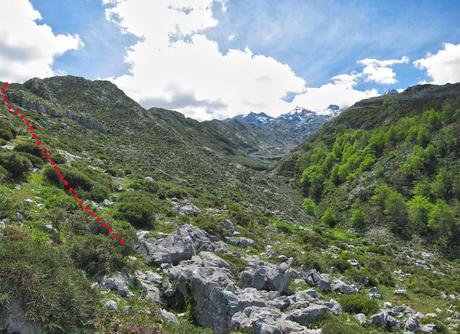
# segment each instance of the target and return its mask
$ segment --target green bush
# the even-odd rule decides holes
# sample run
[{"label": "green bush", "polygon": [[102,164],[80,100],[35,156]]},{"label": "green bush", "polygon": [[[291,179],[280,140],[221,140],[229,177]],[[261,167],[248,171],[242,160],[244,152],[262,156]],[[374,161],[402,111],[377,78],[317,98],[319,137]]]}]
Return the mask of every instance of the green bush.
[{"label": "green bush", "polygon": [[362,334],[367,333],[362,328],[357,325],[353,324],[349,324],[337,321],[337,319],[332,319],[325,322],[322,327],[321,333],[324,334]]},{"label": "green bush", "polygon": [[45,154],[43,153],[39,147],[32,143],[28,142],[26,143],[22,143],[15,146],[14,149],[15,151],[28,153],[40,158],[44,158]]},{"label": "green bush", "polygon": [[307,214],[311,216],[316,216],[317,212],[317,206],[315,202],[310,198],[308,198],[308,197],[304,199],[303,206]]},{"label": "green bush", "polygon": [[351,221],[352,225],[356,228],[363,228],[365,225],[365,218],[363,210],[359,207],[356,207],[352,209],[351,214]]},{"label": "green bush", "polygon": [[377,301],[370,299],[366,296],[358,294],[353,294],[349,295],[344,295],[339,297],[338,300],[344,311],[355,314],[359,313],[363,313],[367,315],[375,314],[379,309],[379,305]]},{"label": "green bush", "polygon": [[334,227],[336,224],[337,223],[336,216],[333,211],[329,210],[331,209],[326,209],[321,218],[321,222],[325,225],[329,226],[330,227]]},{"label": "green bush", "polygon": [[0,165],[7,171],[9,176],[14,179],[25,178],[30,170],[32,169],[32,165],[31,161],[21,154],[14,152],[0,152]]},{"label": "green bush", "polygon": [[0,139],[2,139],[8,141],[16,137],[16,132],[9,122],[6,121],[2,119],[0,119]]},{"label": "green bush", "polygon": [[116,214],[113,216],[117,219],[124,220],[128,222],[135,227],[139,228],[143,228],[150,229],[154,228],[156,207],[153,203],[154,199],[150,196],[139,193],[132,194],[127,194],[121,198]]},{"label": "green bush", "polygon": [[93,303],[97,298],[90,288],[90,282],[85,279],[82,272],[74,268],[68,256],[60,250],[45,243],[32,242],[27,237],[16,232],[10,232],[2,238],[0,250],[0,297],[0,309],[8,309],[12,301],[20,301],[27,320],[35,323],[47,333],[56,333],[96,332],[91,324],[94,317],[98,317],[98,312]]}]

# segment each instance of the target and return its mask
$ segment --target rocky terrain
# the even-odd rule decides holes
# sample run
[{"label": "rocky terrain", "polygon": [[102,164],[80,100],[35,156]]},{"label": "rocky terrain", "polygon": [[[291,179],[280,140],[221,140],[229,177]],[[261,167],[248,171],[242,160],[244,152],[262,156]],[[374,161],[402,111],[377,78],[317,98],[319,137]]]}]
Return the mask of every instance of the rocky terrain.
[{"label": "rocky terrain", "polygon": [[[159,109],[145,110],[110,83],[71,77],[58,77],[11,85],[8,96],[32,123],[77,191],[127,242],[122,246],[114,242],[64,191],[62,183],[46,165],[43,154],[32,145],[22,120],[1,105],[0,123],[0,329],[7,333],[321,333],[457,333],[460,321],[460,264],[454,252],[446,252],[443,243],[455,251],[455,224],[442,227],[434,240],[415,230],[401,238],[394,226],[389,205],[376,223],[369,219],[379,212],[363,209],[364,220],[360,220],[352,199],[360,197],[363,204],[375,205],[365,195],[377,186],[376,176],[389,175],[395,165],[373,169],[367,174],[354,179],[346,175],[335,194],[346,193],[346,197],[334,197],[322,189],[315,198],[304,176],[304,169],[323,162],[310,157],[322,155],[340,136],[344,126],[365,133],[382,125],[395,124],[403,117],[422,115],[426,107],[446,109],[436,131],[444,133],[448,127],[457,139],[455,112],[459,95],[454,85],[411,88],[406,94],[394,94],[361,102],[325,124],[269,173],[236,162],[235,157],[244,153],[239,142],[228,140],[221,129],[212,122],[199,123],[172,112]],[[454,190],[449,190],[442,213],[458,223]],[[447,153],[435,161],[448,161],[454,168],[459,148],[446,137]],[[383,198],[382,203],[393,203],[401,197],[381,188],[394,197]],[[386,163],[388,149],[375,159]],[[408,197],[413,186],[411,182],[402,194]],[[404,158],[402,146],[395,146]],[[317,147],[316,155],[307,153]],[[430,179],[439,173],[433,169]]]}]

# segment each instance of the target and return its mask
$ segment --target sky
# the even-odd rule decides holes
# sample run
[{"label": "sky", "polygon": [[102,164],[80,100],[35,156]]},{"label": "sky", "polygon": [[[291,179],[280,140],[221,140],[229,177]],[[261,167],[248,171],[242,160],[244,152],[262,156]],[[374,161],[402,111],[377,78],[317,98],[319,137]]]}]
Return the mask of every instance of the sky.
[{"label": "sky", "polygon": [[23,82],[32,77],[46,78],[55,75],[77,75],[93,80],[110,80],[146,108],[161,107],[176,110],[198,120],[222,119],[252,112],[264,112],[272,116],[283,114],[299,106],[321,113],[331,104],[347,107],[362,99],[379,95],[390,89],[401,90],[420,83],[446,84],[460,81],[460,0],[348,1],[338,0],[118,0],[0,0],[0,81]]}]

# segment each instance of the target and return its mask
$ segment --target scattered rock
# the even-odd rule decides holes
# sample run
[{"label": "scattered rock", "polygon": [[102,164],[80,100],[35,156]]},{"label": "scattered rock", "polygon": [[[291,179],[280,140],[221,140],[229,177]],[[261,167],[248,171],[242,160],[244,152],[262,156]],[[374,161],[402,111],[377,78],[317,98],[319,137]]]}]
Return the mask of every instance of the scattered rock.
[{"label": "scattered rock", "polygon": [[414,332],[420,329],[420,322],[417,316],[409,316],[406,321],[405,324],[405,330]]},{"label": "scattered rock", "polygon": [[320,317],[324,313],[330,309],[322,305],[311,304],[306,307],[302,308],[296,308],[295,309],[296,305],[293,306],[293,310],[287,312],[287,319],[294,321],[302,325],[306,326]]},{"label": "scattered rock", "polygon": [[359,313],[355,315],[355,319],[361,324],[359,325],[364,325],[366,323],[367,319],[365,315],[366,314],[360,313]]},{"label": "scattered rock", "polygon": [[118,306],[116,302],[112,300],[107,300],[104,304],[107,309],[110,310],[117,310]]},{"label": "scattered rock", "polygon": [[104,206],[108,207],[113,205],[115,203],[107,199],[104,199],[103,204]]},{"label": "scattered rock", "polygon": [[161,286],[163,281],[161,276],[151,271],[144,272],[136,271],[135,276],[141,284],[145,298],[159,304],[161,303],[161,290],[156,286]]},{"label": "scattered rock", "polygon": [[242,237],[228,237],[224,240],[228,243],[238,247],[245,248],[251,247],[254,243],[254,240],[248,238]]},{"label": "scattered rock", "polygon": [[407,290],[405,289],[398,289],[394,291],[394,294],[399,295],[407,295]]},{"label": "scattered rock", "polygon": [[24,205],[28,206],[32,206],[35,202],[31,199],[25,198],[27,199],[25,199],[22,201]]},{"label": "scattered rock", "polygon": [[277,255],[276,254],[274,251],[272,246],[271,245],[267,245],[265,248],[265,253],[266,255],[269,259]]},{"label": "scattered rock", "polygon": [[233,234],[235,231],[235,227],[232,221],[228,219],[227,219],[225,220],[224,220],[219,223],[224,230],[225,231],[228,233]]},{"label": "scattered rock", "polygon": [[385,328],[390,330],[398,326],[399,322],[397,319],[390,315],[386,310],[382,312],[374,315],[369,318],[369,322],[377,326]]},{"label": "scattered rock", "polygon": [[198,208],[198,207],[191,203],[187,201],[182,201],[184,202],[173,202],[173,210],[177,212],[180,215],[195,216],[201,214],[201,209]]},{"label": "scattered rock", "polygon": [[340,280],[334,280],[334,282],[332,284],[332,288],[334,291],[338,291],[343,294],[353,294],[358,292],[358,290],[355,285],[351,284],[351,285],[344,282]]},{"label": "scattered rock", "polygon": [[173,324],[178,325],[179,325],[179,322],[174,314],[163,309],[160,309],[160,316],[165,320]]},{"label": "scattered rock", "polygon": [[381,295],[377,287],[373,287],[369,289],[368,296],[371,299],[380,299],[381,297]]},{"label": "scattered rock", "polygon": [[201,251],[215,251],[216,246],[211,239],[213,237],[206,232],[189,224],[185,224],[178,227],[176,231],[172,233],[165,238],[159,239],[154,238],[142,239],[136,248],[144,257],[146,264],[155,263],[159,264],[164,263],[171,263],[176,264],[181,261],[190,259]]},{"label": "scattered rock", "polygon": [[41,225],[43,229],[49,232],[54,233],[58,233],[58,230],[55,228],[50,224],[43,224],[45,225]]},{"label": "scattered rock", "polygon": [[101,286],[115,291],[124,297],[131,297],[135,295],[130,291],[128,287],[133,285],[133,279],[130,274],[118,272],[111,276],[104,276],[101,282]]}]

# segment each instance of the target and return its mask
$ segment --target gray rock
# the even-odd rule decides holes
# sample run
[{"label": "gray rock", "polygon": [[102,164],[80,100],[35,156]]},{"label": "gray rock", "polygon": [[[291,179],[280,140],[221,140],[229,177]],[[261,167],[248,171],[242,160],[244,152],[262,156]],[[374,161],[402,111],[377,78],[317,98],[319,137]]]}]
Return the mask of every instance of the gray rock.
[{"label": "gray rock", "polygon": [[320,278],[317,284],[321,291],[332,291],[332,281],[329,275],[325,274],[320,274]]},{"label": "gray rock", "polygon": [[371,299],[380,299],[381,297],[381,295],[377,287],[373,287],[369,289],[368,296]]},{"label": "gray rock", "polygon": [[398,289],[394,291],[394,294],[399,295],[407,295],[407,290],[405,289]]},{"label": "gray rock", "polygon": [[55,228],[50,224],[43,224],[45,225],[41,225],[43,229],[49,232],[54,233],[58,233],[58,230]]},{"label": "gray rock", "polygon": [[107,199],[104,199],[103,204],[104,206],[108,207],[113,205],[115,203]]},{"label": "gray rock", "polygon": [[101,286],[115,291],[124,297],[131,297],[135,295],[129,290],[128,286],[133,286],[133,280],[132,275],[125,273],[118,272],[111,276],[104,276],[101,282]]},{"label": "gray rock", "polygon": [[22,201],[24,205],[28,206],[32,206],[35,202],[31,199],[25,198],[27,199],[25,199]]},{"label": "gray rock", "polygon": [[5,309],[5,312],[0,315],[0,331],[7,333],[35,334],[44,334],[45,332],[36,324],[30,321],[28,321],[22,306],[21,302],[17,299],[13,299]]},{"label": "gray rock", "polygon": [[225,219],[219,223],[225,231],[231,234],[233,234],[235,231],[235,227],[232,221],[228,219]]},{"label": "gray rock", "polygon": [[143,294],[146,299],[153,301],[158,304],[162,303],[161,302],[161,292],[158,287],[164,282],[161,276],[151,271],[144,272],[140,271],[136,271],[135,276],[140,283],[143,290]]},{"label": "gray rock", "polygon": [[367,319],[365,315],[366,314],[360,313],[359,313],[355,315],[355,319],[361,324],[359,325],[364,325],[366,323]]},{"label": "gray rock", "polygon": [[174,202],[173,205],[173,210],[177,212],[180,215],[195,216],[201,214],[201,208],[200,210],[197,206],[187,201],[183,201],[185,202],[178,202],[180,203]]},{"label": "gray rock", "polygon": [[369,317],[369,322],[377,326],[385,328],[390,330],[395,328],[399,326],[399,320],[398,320],[391,315],[386,311],[384,311]]},{"label": "gray rock", "polygon": [[152,177],[148,176],[143,179],[147,181],[153,182],[154,180]]},{"label": "gray rock", "polygon": [[265,248],[265,253],[266,255],[269,259],[275,256],[277,254],[274,251],[272,246],[271,245],[267,245]]},{"label": "gray rock", "polygon": [[358,292],[358,290],[352,283],[351,285],[344,282],[340,280],[335,280],[332,284],[332,288],[334,291],[338,291],[343,294],[353,294]]},{"label": "gray rock", "polygon": [[313,286],[317,286],[321,278],[320,273],[315,269],[313,269],[306,273],[306,279],[307,283]]},{"label": "gray rock", "polygon": [[172,233],[165,238],[161,239],[150,238],[142,241],[135,247],[144,257],[146,264],[155,263],[159,264],[164,263],[171,263],[176,264],[181,261],[191,259],[193,255],[197,254],[201,251],[215,251],[215,244],[210,240],[211,236],[206,232],[189,224],[185,224],[178,227],[176,231]]},{"label": "gray rock", "polygon": [[163,309],[160,309],[160,316],[165,320],[173,324],[178,325],[179,325],[179,322],[174,314]]},{"label": "gray rock", "polygon": [[418,318],[414,316],[409,316],[406,321],[405,324],[405,330],[412,331],[416,331],[420,329],[420,322]]},{"label": "gray rock", "polygon": [[423,325],[420,329],[421,333],[430,333],[430,334],[435,330],[436,326],[437,325],[430,323],[432,324],[427,324]]},{"label": "gray rock", "polygon": [[110,310],[117,310],[118,306],[116,302],[112,300],[106,300],[104,304],[107,309]]},{"label": "gray rock", "polygon": [[0,229],[4,229],[6,226],[7,221],[8,223],[8,219],[6,218],[2,219],[0,219]]},{"label": "gray rock", "polygon": [[149,235],[149,231],[142,231],[142,230],[137,232],[137,237],[139,241],[140,241],[147,238]]},{"label": "gray rock", "polygon": [[351,259],[347,260],[347,261],[351,266],[356,268],[360,268],[360,266],[359,262],[355,259]]},{"label": "gray rock", "polygon": [[228,237],[224,240],[228,243],[238,247],[245,248],[251,247],[254,243],[254,240],[248,238],[242,237]]},{"label": "gray rock", "polygon": [[308,333],[307,329],[289,320],[287,320],[285,315],[281,312],[272,308],[252,306],[245,309],[244,310],[233,315],[232,320],[232,326],[237,330],[250,332],[256,334],[267,334]]},{"label": "gray rock", "polygon": [[330,301],[326,302],[323,303],[323,305],[329,309],[329,311],[335,315],[338,315],[342,313],[342,308],[340,304],[336,301],[332,299]]},{"label": "gray rock", "polygon": [[294,321],[302,325],[306,326],[320,317],[324,313],[330,309],[322,305],[311,304],[304,308],[297,308],[287,312],[287,319]]},{"label": "gray rock", "polygon": [[289,285],[292,279],[296,278],[298,274],[295,270],[287,268],[287,264],[281,264],[278,268],[271,264],[263,261],[256,257],[252,256],[247,258],[248,266],[240,275],[243,287],[253,287],[260,290],[274,291],[278,291],[282,293],[287,293],[289,290]]}]

